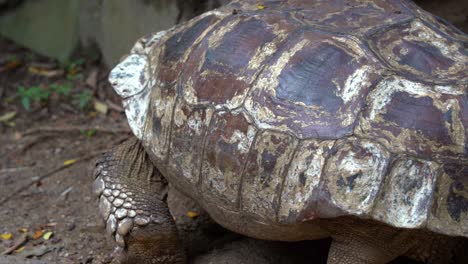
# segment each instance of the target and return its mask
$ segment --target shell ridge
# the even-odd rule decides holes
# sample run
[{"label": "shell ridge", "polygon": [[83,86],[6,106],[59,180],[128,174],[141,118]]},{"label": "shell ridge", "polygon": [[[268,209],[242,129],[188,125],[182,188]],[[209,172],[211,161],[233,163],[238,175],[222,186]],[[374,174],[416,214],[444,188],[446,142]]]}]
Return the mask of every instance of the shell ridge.
[{"label": "shell ridge", "polygon": [[282,201],[282,195],[284,190],[285,184],[288,174],[290,168],[297,152],[299,151],[300,145],[303,141],[303,140],[296,138],[298,137],[292,137],[296,139],[295,142],[296,145],[291,155],[291,157],[287,164],[282,176],[282,181],[279,192],[278,197],[278,207],[275,211],[276,221],[276,223],[279,223],[279,217]]},{"label": "shell ridge", "polygon": [[[213,113],[211,114],[208,126],[206,128],[203,136],[202,145],[201,159],[198,171],[198,181],[196,184],[196,189],[198,193],[202,193],[202,185],[203,181],[205,178],[202,172],[205,156],[205,152],[207,141],[207,139],[209,135],[210,128],[212,127],[214,118],[213,117],[220,111],[213,111]],[[205,108],[208,109],[209,107]]]},{"label": "shell ridge", "polygon": [[[246,169],[249,162],[249,159],[247,158],[244,163],[240,177],[238,192],[237,197],[237,202],[236,207],[241,215],[246,215],[244,214],[248,213],[243,210],[243,204],[242,193],[244,185]],[[248,151],[247,156],[248,157],[250,156],[259,136],[263,131],[260,129],[254,124],[254,125],[257,129],[257,130]]]}]

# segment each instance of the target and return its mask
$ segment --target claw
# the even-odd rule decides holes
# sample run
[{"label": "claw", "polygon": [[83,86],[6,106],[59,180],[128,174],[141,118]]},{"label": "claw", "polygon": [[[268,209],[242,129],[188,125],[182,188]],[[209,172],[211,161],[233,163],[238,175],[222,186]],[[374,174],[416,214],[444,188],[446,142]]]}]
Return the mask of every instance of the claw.
[{"label": "claw", "polygon": [[97,196],[101,195],[105,188],[105,184],[101,177],[99,177],[94,181],[93,186],[93,191]]},{"label": "claw", "polygon": [[111,214],[108,219],[106,225],[106,230],[108,234],[112,236],[115,232],[117,228],[117,220],[114,215]]},{"label": "claw", "polygon": [[104,220],[107,220],[110,214],[112,207],[110,202],[103,196],[101,196],[99,204],[99,210]]},{"label": "claw", "polygon": [[129,233],[133,226],[133,220],[129,218],[126,218],[119,222],[117,230],[118,233],[123,236],[127,235]]}]

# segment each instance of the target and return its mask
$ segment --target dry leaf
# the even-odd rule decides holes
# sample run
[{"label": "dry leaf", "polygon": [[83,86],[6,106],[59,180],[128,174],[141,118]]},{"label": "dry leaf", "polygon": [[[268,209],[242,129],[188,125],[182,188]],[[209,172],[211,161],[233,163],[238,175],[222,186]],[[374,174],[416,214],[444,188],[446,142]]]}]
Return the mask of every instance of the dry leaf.
[{"label": "dry leaf", "polygon": [[31,74],[43,76],[48,77],[54,77],[59,76],[64,74],[64,71],[60,69],[58,70],[51,70],[35,67],[32,66],[28,68],[28,70]]},{"label": "dry leaf", "polygon": [[63,162],[63,165],[67,166],[75,163],[76,161],[76,159],[69,159],[71,160],[67,160]]},{"label": "dry leaf", "polygon": [[266,6],[259,4],[258,3],[257,8],[258,10],[262,10],[266,8]]},{"label": "dry leaf", "polygon": [[15,255],[20,256],[26,258],[34,256],[39,257],[51,251],[53,249],[51,248],[50,248],[45,245],[39,245],[31,248],[29,247],[18,254]]},{"label": "dry leaf", "polygon": [[24,233],[28,232],[28,229],[26,228],[20,228],[18,231],[22,233]]},{"label": "dry leaf", "polygon": [[41,237],[42,237],[44,231],[42,230],[38,230],[38,232],[37,230],[33,236],[33,239],[36,240],[40,238]]},{"label": "dry leaf", "polygon": [[105,115],[106,113],[107,115],[108,108],[107,104],[104,103],[97,100],[95,100],[94,103],[94,109],[98,112]]},{"label": "dry leaf", "polygon": [[6,122],[12,119],[16,116],[17,113],[14,111],[12,112],[8,112],[0,116],[0,122]]},{"label": "dry leaf", "polygon": [[0,238],[3,240],[11,240],[13,236],[11,233],[2,233],[4,234],[0,234]]},{"label": "dry leaf", "polygon": [[22,62],[19,60],[12,60],[6,63],[6,64],[2,66],[0,64],[0,72],[1,72],[14,69],[20,66],[21,66]]},{"label": "dry leaf", "polygon": [[198,213],[193,211],[189,211],[188,210],[187,215],[189,218],[194,218],[198,216],[200,214]]},{"label": "dry leaf", "polygon": [[50,232],[46,232],[43,236],[44,241],[45,240],[49,240],[53,235],[53,232],[49,231]]},{"label": "dry leaf", "polygon": [[26,248],[23,246],[22,246],[17,249],[13,251],[16,253],[18,253],[24,250]]}]

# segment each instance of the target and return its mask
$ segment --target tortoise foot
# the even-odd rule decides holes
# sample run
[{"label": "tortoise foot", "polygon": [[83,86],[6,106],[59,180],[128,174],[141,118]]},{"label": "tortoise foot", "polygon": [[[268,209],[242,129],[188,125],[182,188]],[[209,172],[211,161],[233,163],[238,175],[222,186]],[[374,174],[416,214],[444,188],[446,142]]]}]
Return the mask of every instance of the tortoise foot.
[{"label": "tortoise foot", "polygon": [[179,239],[176,227],[165,200],[167,189],[167,184],[161,174],[155,169],[138,141],[132,139],[115,148],[106,154],[97,162],[95,172],[95,180],[93,184],[93,191],[99,198],[99,212],[106,225],[107,234],[113,238],[119,247],[123,248],[122,263],[185,263],[184,249]]}]

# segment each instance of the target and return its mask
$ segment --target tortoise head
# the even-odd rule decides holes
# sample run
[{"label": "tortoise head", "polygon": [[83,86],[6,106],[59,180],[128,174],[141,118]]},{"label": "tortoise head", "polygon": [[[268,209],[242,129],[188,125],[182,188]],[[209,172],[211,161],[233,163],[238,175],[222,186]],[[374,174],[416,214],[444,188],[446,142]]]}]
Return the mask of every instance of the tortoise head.
[{"label": "tortoise head", "polygon": [[151,88],[155,83],[152,73],[149,57],[151,51],[159,45],[161,39],[166,33],[166,31],[163,31],[141,38],[133,47],[130,54],[125,57],[119,64],[112,69],[109,76],[109,81],[118,95],[123,98],[123,104],[130,127],[137,138],[142,139],[149,103]]}]

